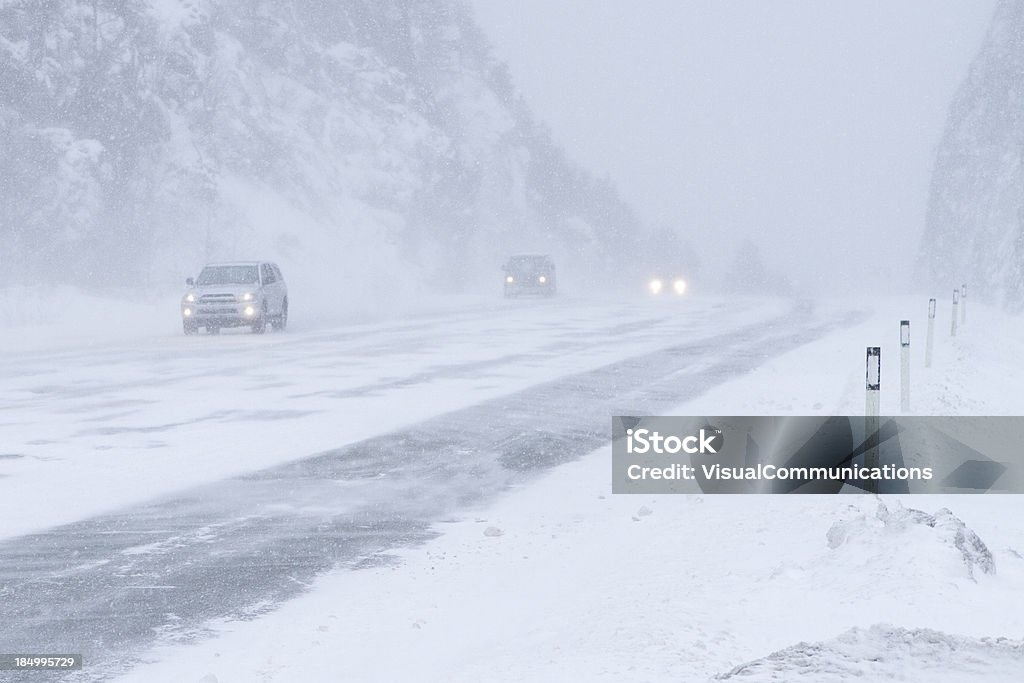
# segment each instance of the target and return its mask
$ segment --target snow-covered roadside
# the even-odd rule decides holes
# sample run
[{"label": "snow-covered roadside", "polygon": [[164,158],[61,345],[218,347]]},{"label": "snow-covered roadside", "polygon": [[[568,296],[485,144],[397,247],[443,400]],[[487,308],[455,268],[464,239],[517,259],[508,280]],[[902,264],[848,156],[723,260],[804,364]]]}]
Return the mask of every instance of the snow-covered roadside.
[{"label": "snow-covered roadside", "polygon": [[66,348],[86,348],[129,339],[144,339],[172,334],[180,330],[177,317],[178,297],[172,293],[158,293],[138,291],[109,292],[101,295],[66,286],[48,287],[22,287],[0,288],[0,347],[5,355],[24,352]]},{"label": "snow-covered roadside", "polygon": [[[189,644],[164,644],[145,655],[151,662],[122,677],[121,681],[337,681],[704,680],[802,642],[830,641],[810,649],[823,654],[823,666],[813,670],[799,647],[747,668],[761,680],[889,680],[896,674],[909,681],[1009,680],[1024,664],[1024,498],[1017,496],[945,496],[863,497],[678,496],[611,496],[606,447],[439,528],[443,535],[421,547],[396,553],[392,565],[325,575],[303,596],[254,621],[213,624],[214,636]],[[869,321],[785,355],[674,410],[678,414],[838,414],[862,411],[864,346],[883,345],[883,367],[896,368],[899,320],[914,302],[889,302]],[[1008,391],[1021,381],[1024,322],[974,305],[968,324],[953,341],[941,320],[937,324],[935,367],[923,369],[923,343],[915,346],[914,412],[922,414],[1019,414],[1024,397]],[[918,524],[905,506],[935,514],[945,506],[985,543],[995,563],[994,575],[970,566],[943,526]],[[897,373],[882,371],[891,381],[883,395],[883,412],[898,412]],[[828,653],[861,657],[860,665],[842,670]],[[870,666],[896,641],[906,646],[875,669]],[[994,646],[959,636],[1018,639]],[[941,659],[931,671],[920,666],[922,656]],[[844,634],[851,627],[867,629],[879,623],[896,626]],[[923,325],[916,326],[915,343],[923,341]],[[938,629],[940,635],[899,629]]]},{"label": "snow-covered roadside", "polygon": [[[902,297],[872,301],[876,313],[862,323],[836,332],[778,357],[748,374],[747,378],[722,385],[677,408],[675,414],[740,415],[861,415],[865,407],[865,347],[882,347],[881,412],[885,415],[900,415],[900,349],[899,322],[905,318],[911,320],[911,413],[917,415],[1024,415],[1024,393],[1019,389],[1024,378],[1024,318],[971,302],[967,323],[958,327],[957,337],[950,336],[950,310],[940,305],[935,325],[933,367],[925,368],[927,299]],[[821,301],[819,309],[854,307],[855,301]]]},{"label": "snow-covered roadside", "polygon": [[[852,515],[838,499],[801,497],[615,496],[608,494],[608,452],[603,450],[551,473],[536,485],[508,495],[463,520],[443,526],[443,536],[421,548],[399,553],[396,565],[326,576],[306,595],[257,620],[214,625],[216,637],[195,644],[156,649],[147,655],[157,663],[139,667],[121,681],[430,681],[701,680],[797,642],[833,637],[853,626],[867,627],[880,622],[980,636],[1024,635],[1024,559],[1024,535],[1020,525],[997,534],[988,525],[990,515],[1024,512],[1024,500],[986,497],[987,505],[930,497],[905,501],[933,512],[944,504],[958,510],[993,545],[998,574],[969,578],[956,550],[928,528],[865,528],[859,541],[830,550],[826,534],[836,518]],[[867,520],[875,518],[873,500],[856,499]]]}]

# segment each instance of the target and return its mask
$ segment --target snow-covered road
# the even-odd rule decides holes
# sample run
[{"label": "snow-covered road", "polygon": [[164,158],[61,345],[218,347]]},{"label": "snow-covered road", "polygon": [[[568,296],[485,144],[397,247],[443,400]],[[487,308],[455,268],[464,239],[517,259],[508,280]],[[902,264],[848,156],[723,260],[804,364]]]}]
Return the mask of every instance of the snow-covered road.
[{"label": "snow-covered road", "polygon": [[[596,302],[520,302],[397,322],[302,330],[259,338],[245,333],[193,338],[171,334],[47,351],[9,353],[1,361],[0,407],[0,538],[37,531],[154,498],[158,495],[303,458],[521,390],[537,384],[684,343],[692,343],[718,336],[730,340],[732,331],[751,325],[781,325],[791,304],[771,301],[729,305],[698,301],[608,305]],[[689,353],[690,369],[714,361],[714,355]]]},{"label": "snow-covered road", "polygon": [[518,302],[397,322],[302,331],[263,337],[244,335],[190,338],[167,335],[76,350],[28,351],[6,356],[0,398],[0,560],[0,640],[9,651],[81,651],[91,663],[84,677],[105,677],[124,665],[154,637],[192,636],[213,618],[245,615],[297,594],[318,574],[337,565],[379,562],[382,552],[431,537],[434,523],[468,504],[478,503],[537,472],[592,451],[607,439],[610,414],[658,412],[747,373],[769,359],[864,317],[851,309],[822,315],[807,303],[690,301],[612,303],[576,301]]}]

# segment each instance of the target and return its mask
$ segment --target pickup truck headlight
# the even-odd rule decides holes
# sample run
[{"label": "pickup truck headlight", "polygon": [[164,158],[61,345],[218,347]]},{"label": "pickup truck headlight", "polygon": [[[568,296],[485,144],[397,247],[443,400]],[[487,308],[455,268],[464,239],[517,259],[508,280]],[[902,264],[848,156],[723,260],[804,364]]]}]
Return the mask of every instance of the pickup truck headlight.
[{"label": "pickup truck headlight", "polygon": [[515,281],[514,280],[513,276],[509,275],[505,278],[506,283],[512,283]]},{"label": "pickup truck headlight", "polygon": [[185,296],[185,301],[191,303],[195,301],[195,297],[194,294],[190,293]]},{"label": "pickup truck headlight", "polygon": [[244,301],[252,301],[254,298],[254,294],[249,292],[243,294],[242,299]]},{"label": "pickup truck headlight", "polygon": [[664,287],[664,283],[659,279],[652,279],[649,283],[649,288],[652,294],[656,295],[660,293]]}]

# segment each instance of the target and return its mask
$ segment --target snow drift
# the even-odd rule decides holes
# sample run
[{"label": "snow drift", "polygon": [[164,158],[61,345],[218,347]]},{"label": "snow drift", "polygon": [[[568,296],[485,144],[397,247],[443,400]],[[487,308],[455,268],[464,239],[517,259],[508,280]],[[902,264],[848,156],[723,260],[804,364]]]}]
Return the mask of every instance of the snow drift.
[{"label": "snow drift", "polygon": [[[892,510],[879,500],[876,513],[871,517],[855,507],[850,507],[851,517],[836,521],[828,531],[827,538],[829,547],[833,549],[856,547],[853,551],[881,559],[892,557],[899,563],[902,548],[906,548],[913,539],[919,539],[942,560],[941,566],[948,566],[957,555],[968,577],[973,579],[978,574],[996,574],[995,562],[991,552],[979,536],[947,508],[943,508],[932,514],[897,504]],[[919,556],[923,544],[915,543],[913,554]]]},{"label": "snow drift", "polygon": [[884,625],[876,625],[866,629],[852,628],[834,639],[815,643],[802,642],[736,668],[725,674],[716,676],[715,680],[748,682],[805,680],[817,683],[837,683],[843,681],[900,681],[928,683],[946,683],[982,680],[989,682],[1009,683],[1020,680],[1020,673],[1024,666],[1024,641],[1001,638],[978,638],[962,637],[928,629],[907,629]]}]

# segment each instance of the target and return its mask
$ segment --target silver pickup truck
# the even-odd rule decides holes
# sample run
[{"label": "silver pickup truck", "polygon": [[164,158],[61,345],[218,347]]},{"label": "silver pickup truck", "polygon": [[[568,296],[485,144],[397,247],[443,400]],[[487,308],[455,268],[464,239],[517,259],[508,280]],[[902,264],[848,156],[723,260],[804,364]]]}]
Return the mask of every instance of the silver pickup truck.
[{"label": "silver pickup truck", "polygon": [[233,262],[207,264],[196,279],[186,278],[187,291],[181,299],[181,312],[184,334],[189,335],[196,334],[201,326],[210,334],[217,334],[223,327],[250,327],[254,333],[263,334],[268,323],[278,330],[286,328],[288,317],[288,294],[286,284],[277,265],[269,262]]}]

